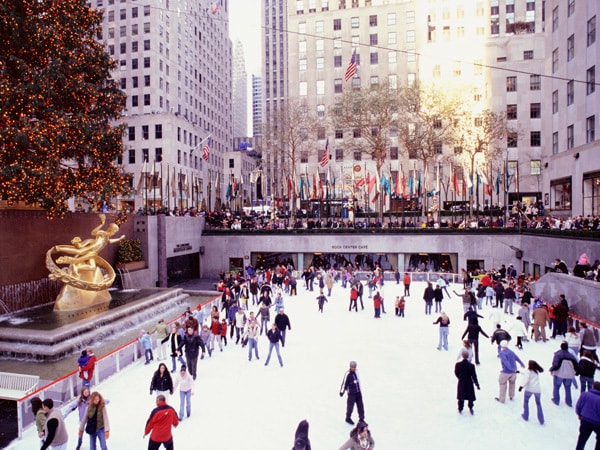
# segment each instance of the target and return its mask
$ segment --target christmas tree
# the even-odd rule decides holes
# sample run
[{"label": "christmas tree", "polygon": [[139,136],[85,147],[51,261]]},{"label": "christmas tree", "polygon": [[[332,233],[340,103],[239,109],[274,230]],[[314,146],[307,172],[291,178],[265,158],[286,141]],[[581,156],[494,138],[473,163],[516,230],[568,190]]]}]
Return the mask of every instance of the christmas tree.
[{"label": "christmas tree", "polygon": [[116,158],[122,154],[123,125],[116,126],[124,107],[125,95],[110,75],[116,65],[97,38],[101,36],[101,15],[87,6],[84,0],[57,1],[53,0],[3,0],[0,4],[0,198],[11,204],[20,201],[30,205],[38,205],[46,210],[48,217],[61,216],[67,211],[67,199],[72,198],[83,199],[95,206],[129,190],[129,180],[116,163]]}]

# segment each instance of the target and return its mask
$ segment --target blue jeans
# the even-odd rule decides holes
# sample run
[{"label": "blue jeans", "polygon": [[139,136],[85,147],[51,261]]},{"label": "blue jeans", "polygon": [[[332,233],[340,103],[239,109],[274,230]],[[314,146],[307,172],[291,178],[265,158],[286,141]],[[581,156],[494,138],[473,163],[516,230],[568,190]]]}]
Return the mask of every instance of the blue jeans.
[{"label": "blue jeans", "polygon": [[152,359],[153,361],[153,356],[152,349],[146,349],[144,350],[145,360],[146,360],[145,364],[149,364]]},{"label": "blue jeans", "polygon": [[581,388],[581,393],[585,392],[586,390],[589,391],[592,387],[594,381],[594,377],[590,377],[580,376]]},{"label": "blue jeans", "polygon": [[448,350],[448,337],[449,331],[448,327],[439,327],[439,341],[437,349],[441,350],[442,346],[445,350]]},{"label": "blue jeans", "polygon": [[265,332],[268,331],[268,319],[266,318],[261,318],[261,325],[260,334],[262,335],[263,331],[263,327]]},{"label": "blue jeans", "polygon": [[181,365],[186,365],[186,363],[183,359],[181,355],[177,355],[179,356],[171,356],[172,362],[172,372],[175,372],[176,370],[176,361],[178,360]]},{"label": "blue jeans", "polygon": [[180,403],[179,416],[179,420],[183,420],[184,416],[184,404],[186,404],[186,413],[187,417],[189,417],[191,413],[191,390],[187,391],[180,391]]},{"label": "blue jeans", "polygon": [[248,338],[248,358],[250,362],[252,358],[252,349],[254,349],[256,359],[259,359],[258,351],[257,340],[253,338]]},{"label": "blue jeans", "polygon": [[552,401],[558,405],[560,401],[560,394],[559,392],[561,385],[564,385],[565,391],[565,402],[568,406],[572,406],[571,389],[572,379],[566,378],[562,378],[555,375],[553,378],[553,396]]},{"label": "blue jeans", "polygon": [[425,308],[425,313],[426,315],[430,315],[431,314],[432,306],[433,301],[426,301]]},{"label": "blue jeans", "polygon": [[283,364],[279,349],[279,342],[274,343],[270,342],[269,350],[265,365],[268,365],[270,360],[271,355],[273,348],[275,348],[280,365],[283,366]]},{"label": "blue jeans", "polygon": [[103,450],[107,450],[105,435],[105,430],[106,429],[102,428],[97,430],[95,434],[90,434],[90,450],[96,450],[96,438],[99,440],[101,449]]},{"label": "blue jeans", "polygon": [[528,420],[529,414],[529,398],[533,395],[535,399],[537,410],[537,417],[540,424],[544,424],[544,417],[541,404],[541,393],[533,393],[525,390],[524,395],[523,412],[522,416],[524,420]]}]

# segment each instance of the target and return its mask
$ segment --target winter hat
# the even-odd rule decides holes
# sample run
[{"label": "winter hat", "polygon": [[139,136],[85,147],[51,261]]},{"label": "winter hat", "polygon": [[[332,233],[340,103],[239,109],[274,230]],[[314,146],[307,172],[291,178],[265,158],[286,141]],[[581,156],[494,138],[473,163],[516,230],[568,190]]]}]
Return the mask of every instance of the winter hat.
[{"label": "winter hat", "polygon": [[500,343],[500,347],[505,348],[508,346],[508,341],[506,340],[502,340]]},{"label": "winter hat", "polygon": [[186,372],[187,370],[187,369],[186,365],[182,365],[180,371],[182,372]]}]

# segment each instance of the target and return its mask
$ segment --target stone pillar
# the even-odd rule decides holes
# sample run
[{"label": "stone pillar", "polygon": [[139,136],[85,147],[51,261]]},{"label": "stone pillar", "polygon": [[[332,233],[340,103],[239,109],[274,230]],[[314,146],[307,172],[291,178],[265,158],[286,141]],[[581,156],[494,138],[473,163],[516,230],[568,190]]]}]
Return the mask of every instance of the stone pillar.
[{"label": "stone pillar", "polygon": [[167,287],[167,259],[166,236],[166,216],[163,214],[159,214],[157,224],[157,251],[158,273],[158,287],[165,288]]}]

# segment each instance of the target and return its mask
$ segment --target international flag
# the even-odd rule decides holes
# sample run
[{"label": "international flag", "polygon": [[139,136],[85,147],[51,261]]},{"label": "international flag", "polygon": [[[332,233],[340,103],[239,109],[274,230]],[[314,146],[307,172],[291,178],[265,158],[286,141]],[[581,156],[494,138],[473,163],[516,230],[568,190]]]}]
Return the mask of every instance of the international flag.
[{"label": "international flag", "polygon": [[370,178],[370,174],[367,175],[368,191],[370,195],[377,182],[378,181],[375,176],[371,177]]},{"label": "international flag", "polygon": [[211,141],[212,139],[210,136],[206,141],[203,147],[202,148],[202,159],[206,161],[209,159],[210,147],[212,143]]},{"label": "international flag", "polygon": [[456,171],[457,170],[454,170],[453,179],[453,183],[454,189],[456,196],[459,196],[460,194],[459,184],[458,175]]},{"label": "international flag", "polygon": [[320,166],[323,167],[327,166],[329,162],[329,142],[327,138],[324,151],[320,161]]},{"label": "international flag", "polygon": [[356,46],[353,51],[352,56],[349,63],[345,73],[345,80],[346,82],[353,78],[355,74],[357,69],[356,56]]},{"label": "international flag", "polygon": [[396,175],[395,189],[395,193],[398,198],[402,193],[400,177],[400,171],[398,171]]},{"label": "international flag", "polygon": [[136,189],[139,193],[143,188],[147,187],[146,177],[147,175],[147,162],[145,159],[144,162],[140,175],[139,181]]},{"label": "international flag", "polygon": [[217,1],[219,2],[213,2],[211,6],[211,12],[213,15],[217,13],[222,5],[222,0]]},{"label": "international flag", "polygon": [[498,171],[496,181],[496,194],[498,197],[500,193],[501,175],[500,168],[498,168]]}]

